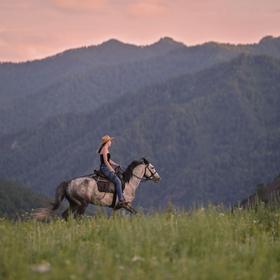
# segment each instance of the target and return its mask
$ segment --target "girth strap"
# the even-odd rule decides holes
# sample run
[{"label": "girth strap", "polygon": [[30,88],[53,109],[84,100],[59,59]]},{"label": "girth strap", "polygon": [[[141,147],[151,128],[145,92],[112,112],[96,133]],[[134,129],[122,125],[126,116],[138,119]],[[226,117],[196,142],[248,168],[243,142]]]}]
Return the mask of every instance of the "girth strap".
[{"label": "girth strap", "polygon": [[116,190],[113,194],[113,198],[112,203],[109,207],[111,208],[115,208],[116,207],[116,203],[117,195]]}]

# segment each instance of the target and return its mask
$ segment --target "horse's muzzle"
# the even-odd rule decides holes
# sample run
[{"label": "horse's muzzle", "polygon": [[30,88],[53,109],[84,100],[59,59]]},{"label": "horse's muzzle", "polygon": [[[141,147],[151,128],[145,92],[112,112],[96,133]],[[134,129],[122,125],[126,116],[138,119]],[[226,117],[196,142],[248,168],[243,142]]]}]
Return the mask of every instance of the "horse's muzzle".
[{"label": "horse's muzzle", "polygon": [[159,182],[161,178],[160,177],[156,177],[154,180],[154,182],[158,183]]}]

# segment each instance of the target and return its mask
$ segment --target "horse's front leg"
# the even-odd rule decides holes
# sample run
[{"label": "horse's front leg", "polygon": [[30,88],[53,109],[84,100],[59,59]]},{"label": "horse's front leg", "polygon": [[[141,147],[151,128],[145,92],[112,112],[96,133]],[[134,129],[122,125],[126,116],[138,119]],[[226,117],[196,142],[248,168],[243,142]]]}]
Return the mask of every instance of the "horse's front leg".
[{"label": "horse's front leg", "polygon": [[137,210],[134,209],[131,205],[132,204],[127,204],[129,205],[124,205],[120,207],[121,206],[116,206],[116,207],[112,209],[112,214],[113,218],[115,216],[117,211],[121,209],[124,209],[132,214],[137,214]]},{"label": "horse's front leg", "polygon": [[82,205],[78,207],[77,211],[76,212],[75,218],[80,216],[84,215],[85,212],[88,205],[89,204],[85,202],[83,203],[82,204]]},{"label": "horse's front leg", "polygon": [[125,209],[129,211],[129,212],[133,214],[137,214],[138,213],[136,209],[131,206],[131,204],[127,204],[129,205],[125,206],[126,208]]},{"label": "horse's front leg", "polygon": [[112,217],[114,218],[116,216],[117,212],[120,208],[113,208],[112,211]]},{"label": "horse's front leg", "polygon": [[124,205],[116,209],[121,209],[122,208],[126,210],[132,214],[137,214],[136,208],[135,210],[131,205],[131,203],[126,204],[128,205]]}]

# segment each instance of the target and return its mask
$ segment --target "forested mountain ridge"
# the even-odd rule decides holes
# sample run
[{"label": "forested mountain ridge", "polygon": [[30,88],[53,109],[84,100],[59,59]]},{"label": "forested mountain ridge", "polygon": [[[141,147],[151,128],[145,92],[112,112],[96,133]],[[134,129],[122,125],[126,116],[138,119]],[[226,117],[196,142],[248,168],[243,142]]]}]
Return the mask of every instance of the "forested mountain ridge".
[{"label": "forested mountain ridge", "polygon": [[114,40],[110,40],[100,45],[66,51],[62,53],[45,59],[18,64],[8,63],[0,64],[0,134],[6,134],[15,133],[23,129],[35,126],[51,117],[67,113],[84,113],[91,112],[102,105],[128,93],[133,94],[143,88],[189,73],[194,73],[222,62],[229,61],[241,53],[256,54],[268,54],[275,57],[279,57],[280,49],[280,38],[265,37],[258,44],[242,45],[221,44],[212,42],[190,47],[184,45],[169,38],[164,38],[152,45],[140,47]]},{"label": "forested mountain ridge", "polygon": [[34,193],[32,190],[25,187],[15,182],[3,180],[0,179],[0,216],[9,217],[16,217],[21,215],[25,212],[36,208],[45,206],[49,204],[49,199],[45,196]]},{"label": "forested mountain ridge", "polygon": [[266,56],[241,55],[229,62],[218,64],[208,69],[192,74],[184,75],[153,86],[149,86],[136,92],[132,95],[128,93],[110,103],[102,105],[92,113],[84,114],[66,114],[52,118],[43,122],[36,128],[1,138],[0,176],[12,176],[46,193],[52,193],[59,181],[90,172],[98,163],[95,150],[100,137],[105,131],[116,136],[116,142],[113,148],[114,157],[124,166],[134,159],[146,156],[158,169],[162,177],[160,187],[149,184],[140,187],[137,202],[146,207],[161,207],[171,200],[177,205],[188,206],[195,202],[218,202],[233,203],[249,195],[257,183],[267,180],[279,173],[280,160],[279,134],[280,108],[280,63],[278,59]]},{"label": "forested mountain ridge", "polygon": [[279,207],[280,199],[280,174],[274,178],[271,182],[267,183],[259,183],[256,187],[256,192],[252,194],[248,197],[243,200],[239,203],[235,205],[236,207],[249,208],[254,208],[260,206],[261,203],[263,203],[267,206],[275,206]]}]

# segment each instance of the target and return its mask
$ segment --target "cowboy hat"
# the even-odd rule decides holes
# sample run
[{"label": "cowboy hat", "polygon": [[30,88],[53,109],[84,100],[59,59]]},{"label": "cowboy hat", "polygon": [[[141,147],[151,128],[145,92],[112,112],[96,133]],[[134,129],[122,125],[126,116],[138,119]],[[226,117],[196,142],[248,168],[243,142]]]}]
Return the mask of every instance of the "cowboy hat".
[{"label": "cowboy hat", "polygon": [[104,144],[108,142],[109,141],[111,141],[115,138],[108,135],[104,135],[101,140],[101,144]]}]

